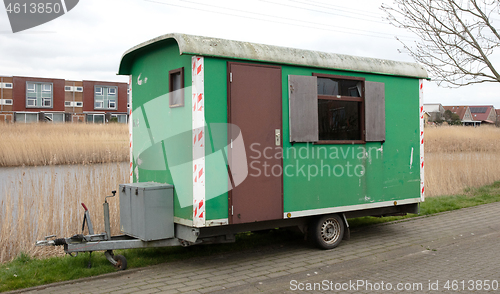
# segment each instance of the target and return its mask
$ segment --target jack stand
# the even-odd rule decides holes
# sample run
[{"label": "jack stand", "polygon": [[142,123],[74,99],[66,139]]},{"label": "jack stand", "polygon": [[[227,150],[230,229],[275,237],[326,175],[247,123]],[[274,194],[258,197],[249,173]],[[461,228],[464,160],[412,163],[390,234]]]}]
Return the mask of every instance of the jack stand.
[{"label": "jack stand", "polygon": [[89,260],[87,265],[87,269],[88,267],[90,269],[92,266],[91,260],[92,256],[92,250],[89,254]]}]

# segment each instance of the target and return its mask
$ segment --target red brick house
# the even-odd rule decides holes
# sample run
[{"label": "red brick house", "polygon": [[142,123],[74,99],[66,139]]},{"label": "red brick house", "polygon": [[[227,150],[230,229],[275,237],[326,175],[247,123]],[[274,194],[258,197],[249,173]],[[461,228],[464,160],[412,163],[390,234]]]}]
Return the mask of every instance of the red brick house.
[{"label": "red brick house", "polygon": [[98,81],[70,81],[59,79],[13,76],[15,77],[0,77],[0,122],[36,122],[40,121],[53,122],[85,122],[100,123],[109,122],[114,116],[118,122],[127,123],[127,83],[122,83]]}]

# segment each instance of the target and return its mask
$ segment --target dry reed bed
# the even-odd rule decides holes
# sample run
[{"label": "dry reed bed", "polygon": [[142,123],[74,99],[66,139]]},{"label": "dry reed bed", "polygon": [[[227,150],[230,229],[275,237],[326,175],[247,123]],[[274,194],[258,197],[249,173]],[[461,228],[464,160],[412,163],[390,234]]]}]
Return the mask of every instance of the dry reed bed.
[{"label": "dry reed bed", "polygon": [[67,164],[81,164],[128,161],[129,156],[128,143],[128,127],[124,124],[51,124],[47,123],[25,124],[0,124],[0,166],[33,166]]},{"label": "dry reed bed", "polygon": [[[118,190],[118,184],[127,182],[128,169],[126,164],[108,163],[108,164],[88,166],[75,166],[76,172],[61,174],[51,171],[41,174],[37,174],[32,171],[27,171],[20,174],[20,178],[14,179],[12,186],[8,189],[0,207],[0,263],[10,261],[21,252],[40,257],[63,254],[63,247],[35,247],[34,242],[54,233],[59,237],[68,237],[80,232],[84,211],[80,203],[85,203],[90,212],[94,228],[96,233],[104,232],[103,209],[104,196],[111,195],[111,190]],[[118,195],[114,198],[109,199],[110,207],[111,233],[115,235],[119,234],[119,202]],[[85,234],[89,233],[85,228]]]},{"label": "dry reed bed", "polygon": [[[34,246],[34,242],[49,234],[56,234],[60,237],[67,237],[77,233],[81,225],[83,213],[80,203],[84,202],[90,210],[96,232],[103,232],[102,207],[104,196],[110,195],[110,191],[118,189],[118,184],[128,182],[128,166],[124,164],[109,163],[103,165],[79,166],[77,173],[60,174],[52,172],[41,175],[28,171],[13,181],[0,207],[0,263],[11,260],[21,252],[36,256],[62,255],[63,251],[61,247],[51,248]],[[425,174],[426,196],[462,193],[465,187],[477,187],[500,179],[500,128],[481,127],[477,128],[453,127],[425,128],[426,169]],[[22,125],[10,126],[8,138],[22,137],[29,138],[39,143],[26,142],[22,143],[32,147],[23,152],[33,151],[42,141],[49,147],[51,141],[36,133],[35,128],[41,127],[43,131],[64,132],[65,136],[54,135],[57,141],[54,145],[65,145],[74,146],[64,151],[58,150],[56,154],[72,153],[72,148],[80,148],[79,144],[85,145],[83,149],[89,148],[93,150],[101,145],[127,150],[120,161],[127,161],[128,152],[126,138],[126,127],[122,125],[71,125],[41,126],[37,124],[29,127]],[[112,234],[119,234],[119,214],[118,199],[111,199],[111,220]],[[42,163],[54,164],[66,156],[49,155]],[[0,124],[0,144],[4,143],[5,133]],[[8,152],[0,149],[3,157],[11,152],[18,152],[15,148]],[[77,153],[92,154],[97,151],[88,152],[80,149]],[[92,155],[85,160],[90,162],[97,161]],[[91,140],[100,141],[95,145],[89,144]],[[31,135],[21,135],[22,132],[31,132]],[[22,145],[20,139],[16,148]],[[120,142],[113,146],[113,141]],[[75,145],[71,141],[80,142]]]},{"label": "dry reed bed", "polygon": [[426,196],[436,196],[463,193],[464,189],[468,187],[477,187],[500,180],[500,128],[485,126],[478,127],[446,126],[441,127],[429,127],[425,128],[425,178]]}]

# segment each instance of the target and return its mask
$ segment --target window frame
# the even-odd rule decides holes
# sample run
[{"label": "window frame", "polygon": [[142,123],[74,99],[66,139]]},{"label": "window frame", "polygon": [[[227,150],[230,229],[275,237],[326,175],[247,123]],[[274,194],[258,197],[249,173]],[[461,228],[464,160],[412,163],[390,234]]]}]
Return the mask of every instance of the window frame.
[{"label": "window frame", "polygon": [[[41,92],[52,92],[52,84],[50,83],[41,83]],[[49,88],[47,91],[46,86],[49,86]]]},{"label": "window frame", "polygon": [[66,92],[70,92],[73,91],[73,87],[71,86],[65,86],[65,90]]},{"label": "window frame", "polygon": [[[116,100],[114,99],[108,99],[108,109],[116,109]],[[113,105],[113,106],[110,105],[114,104]]]},{"label": "window frame", "polygon": [[83,87],[81,86],[75,86],[77,87],[73,87],[75,88],[75,92],[83,92]]},{"label": "window frame", "polygon": [[13,89],[13,83],[7,82],[5,83],[3,83],[3,88],[8,89]]},{"label": "window frame", "polygon": [[54,90],[53,83],[49,82],[31,81],[26,81],[25,104],[25,108],[34,108],[51,109],[53,108]]},{"label": "window frame", "polygon": [[[183,67],[172,70],[170,70],[168,74],[169,86],[169,107],[171,108],[184,107],[185,103],[184,99],[185,99],[183,90],[185,86],[184,81],[184,67]],[[176,75],[179,74],[180,76],[180,89],[176,90],[179,94],[181,96],[180,103],[176,104],[174,104],[174,94],[173,96],[174,91],[172,91],[173,85],[173,79],[174,75]]]},{"label": "window frame", "polygon": [[[332,144],[366,144],[365,137],[365,78],[361,77],[357,77],[336,75],[328,74],[316,73],[312,73],[312,76],[316,76],[318,78],[327,78],[339,80],[348,80],[357,81],[362,83],[360,97],[347,96],[337,95],[328,95],[318,94],[317,99],[320,100],[341,101],[352,102],[358,102],[358,111],[360,118],[359,125],[360,129],[361,139],[357,140],[321,140],[318,135],[318,141],[312,143],[317,145]],[[319,110],[318,113],[319,116]]]},{"label": "window frame", "polygon": [[[27,82],[26,89],[27,87],[27,92],[30,93],[36,93],[36,83],[32,82]],[[28,86],[32,85],[35,87],[32,89]]]}]

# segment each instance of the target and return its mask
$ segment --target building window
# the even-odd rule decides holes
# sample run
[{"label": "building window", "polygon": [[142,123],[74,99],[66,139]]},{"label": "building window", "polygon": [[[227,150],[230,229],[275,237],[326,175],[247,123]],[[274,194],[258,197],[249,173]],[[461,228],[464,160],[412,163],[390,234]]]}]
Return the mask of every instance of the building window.
[{"label": "building window", "polygon": [[117,122],[120,123],[127,123],[127,115],[125,114],[112,114],[112,117],[116,117],[117,118]]},{"label": "building window", "polygon": [[71,107],[72,105],[72,101],[65,101],[65,107]]},{"label": "building window", "polygon": [[89,123],[104,123],[105,115],[103,114],[87,114],[86,117],[86,122]]},{"label": "building window", "polygon": [[38,113],[15,113],[15,120],[16,122],[25,123],[29,123],[38,122]]},{"label": "building window", "polygon": [[30,108],[52,108],[53,93],[52,88],[53,90],[52,83],[31,82],[27,82],[26,87],[26,107]]},{"label": "building window", "polygon": [[70,86],[65,86],[65,91],[72,91],[72,87]]},{"label": "building window", "polygon": [[360,78],[343,77],[337,76],[315,74],[317,78],[318,108],[318,137],[319,141],[362,141],[364,125],[363,90],[364,79]]},{"label": "building window", "polygon": [[44,119],[46,122],[50,122],[57,123],[63,122],[65,121],[64,117],[64,113],[45,113],[44,116],[45,116]]},{"label": "building window", "polygon": [[176,107],[184,107],[184,67],[177,69],[169,71],[169,105],[171,108]]},{"label": "building window", "polygon": [[117,87],[115,86],[95,86],[94,104],[94,108],[97,109],[108,109],[112,110],[117,109]]},{"label": "building window", "polygon": [[77,107],[83,107],[83,102],[76,102],[75,105]]},{"label": "building window", "polygon": [[13,84],[11,83],[0,83],[0,88],[11,89],[13,88]]},{"label": "building window", "polygon": [[77,86],[76,88],[76,92],[83,92],[83,87],[81,87]]},{"label": "building window", "polygon": [[11,99],[0,99],[0,105],[13,105],[13,100]]}]

